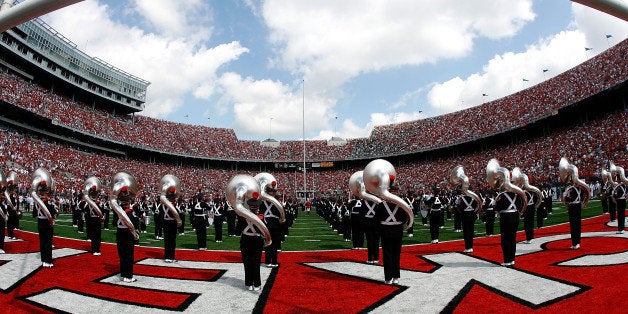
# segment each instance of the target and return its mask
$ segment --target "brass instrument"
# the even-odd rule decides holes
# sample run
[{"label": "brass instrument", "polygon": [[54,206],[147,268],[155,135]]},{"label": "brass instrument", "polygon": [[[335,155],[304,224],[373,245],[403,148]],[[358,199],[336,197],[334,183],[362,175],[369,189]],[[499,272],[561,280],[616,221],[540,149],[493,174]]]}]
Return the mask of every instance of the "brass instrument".
[{"label": "brass instrument", "polygon": [[96,177],[91,177],[87,178],[84,184],[83,193],[83,200],[85,200],[88,205],[100,218],[101,220],[105,219],[98,205],[94,201],[99,195],[102,188],[102,184],[100,180]]},{"label": "brass instrument", "polygon": [[253,177],[259,182],[261,191],[260,196],[261,200],[266,200],[270,202],[279,210],[280,216],[280,223],[285,223],[285,211],[282,204],[274,197],[265,192],[267,187],[276,188],[277,186],[277,182],[274,176],[270,173],[262,172]]},{"label": "brass instrument", "polygon": [[33,199],[47,218],[51,225],[54,225],[54,219],[48,209],[46,205],[42,200],[39,195],[39,193],[46,194],[54,192],[54,181],[51,176],[50,172],[43,168],[38,168],[32,175],[31,195]]},{"label": "brass instrument", "polygon": [[161,186],[160,201],[168,210],[174,217],[177,223],[177,227],[181,227],[182,223],[179,213],[172,203],[168,198],[175,199],[179,193],[181,189],[181,185],[180,181],[176,176],[169,174],[162,176],[161,182]]},{"label": "brass instrument", "polygon": [[565,183],[571,183],[575,186],[580,187],[584,194],[584,199],[582,203],[582,208],[586,207],[590,199],[590,195],[591,191],[587,184],[582,180],[578,178],[578,168],[574,165],[569,163],[568,159],[566,157],[562,157],[559,162],[559,176],[561,180]]},{"label": "brass instrument", "polygon": [[10,171],[7,177],[6,178],[7,184],[7,188],[5,192],[5,195],[7,198],[8,205],[19,215],[21,215],[21,211],[17,209],[16,204],[14,204],[9,196],[9,192],[12,192],[16,190],[18,185],[17,173],[14,171]]},{"label": "brass instrument", "polygon": [[528,176],[521,171],[519,167],[515,167],[512,171],[512,182],[519,187],[526,191],[533,193],[537,195],[537,199],[534,205],[534,209],[538,209],[541,204],[543,199],[543,195],[540,189],[532,185],[530,185]]},{"label": "brass instrument", "polygon": [[392,182],[396,177],[397,174],[392,164],[385,160],[379,158],[368,163],[363,172],[363,180],[367,191],[388,202],[394,203],[403,209],[409,218],[404,227],[407,230],[414,224],[414,214],[411,207],[401,198],[389,192],[389,188]]},{"label": "brass instrument", "polygon": [[227,183],[226,194],[227,201],[238,215],[249,221],[262,232],[265,238],[265,247],[272,243],[270,232],[264,222],[256,215],[251,212],[246,201],[252,198],[258,199],[260,196],[261,188],[259,182],[253,177],[249,175],[240,174],[235,176]]},{"label": "brass instrument", "polygon": [[494,188],[515,193],[523,199],[523,205],[520,210],[520,214],[524,214],[528,202],[527,197],[525,193],[522,189],[517,186],[512,184],[511,181],[510,171],[506,168],[500,166],[498,161],[493,158],[488,163],[486,168],[487,178],[487,183]]},{"label": "brass instrument", "polygon": [[483,202],[479,196],[475,193],[469,189],[470,184],[469,179],[466,175],[463,166],[459,165],[451,170],[450,177],[450,182],[455,185],[460,184],[463,193],[476,201],[478,205],[478,209],[477,211],[478,215],[481,215],[482,207]]},{"label": "brass instrument", "polygon": [[382,200],[372,194],[367,193],[364,183],[363,175],[363,171],[357,171],[350,176],[349,183],[349,187],[353,195],[358,198],[370,201],[377,204],[382,202]]},{"label": "brass instrument", "polygon": [[134,227],[132,222],[126,213],[124,208],[118,202],[130,203],[137,193],[138,191],[138,186],[134,177],[126,172],[119,172],[113,176],[110,189],[111,191],[109,202],[110,206],[121,221],[133,235],[135,240],[139,240],[139,233]]}]

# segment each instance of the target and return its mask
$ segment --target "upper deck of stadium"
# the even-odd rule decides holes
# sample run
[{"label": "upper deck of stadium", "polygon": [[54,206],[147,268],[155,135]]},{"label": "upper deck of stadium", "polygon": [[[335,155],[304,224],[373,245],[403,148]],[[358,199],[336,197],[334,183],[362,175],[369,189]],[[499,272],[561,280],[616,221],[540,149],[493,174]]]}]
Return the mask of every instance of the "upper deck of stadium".
[{"label": "upper deck of stadium", "polygon": [[[548,80],[511,95],[460,111],[419,120],[375,127],[369,137],[348,140],[345,146],[331,146],[324,140],[305,140],[305,157],[302,141],[281,141],[278,147],[267,147],[256,141],[238,139],[233,129],[217,128],[184,124],[130,114],[143,105],[147,82],[114,68],[107,68],[110,72],[140,85],[131,91],[119,78],[101,76],[87,66],[101,68],[107,65],[80,52],[59,34],[46,33],[46,25],[33,26],[32,23],[3,33],[0,48],[4,49],[2,66],[5,70],[0,76],[0,97],[6,108],[20,107],[40,118],[38,128],[47,124],[63,127],[68,133],[95,138],[104,143],[175,156],[216,161],[271,162],[329,162],[349,160],[359,160],[420,153],[471,142],[532,124],[557,114],[594,95],[616,88],[624,88],[628,74],[628,40],[623,41],[581,64]],[[78,92],[86,90],[92,91],[91,97],[77,97]],[[117,86],[118,95],[109,94],[106,87]],[[64,89],[52,88],[66,81],[71,84]],[[49,45],[50,37],[55,38],[58,45]],[[63,54],[53,47],[63,46]],[[132,106],[124,103],[131,99],[135,101]],[[47,76],[52,68],[55,75]],[[35,75],[43,75],[44,79],[38,79]],[[39,67],[45,72],[33,71]],[[73,59],[76,54],[81,59]]]}]

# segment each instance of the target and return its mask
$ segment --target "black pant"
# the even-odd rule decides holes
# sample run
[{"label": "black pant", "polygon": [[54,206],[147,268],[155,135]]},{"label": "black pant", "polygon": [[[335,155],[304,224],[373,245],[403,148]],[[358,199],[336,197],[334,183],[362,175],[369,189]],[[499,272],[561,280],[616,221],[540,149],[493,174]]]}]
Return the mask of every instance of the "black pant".
[{"label": "black pant", "polygon": [[236,234],[236,220],[237,216],[234,210],[229,210],[226,212],[227,230],[228,236],[235,236]]},{"label": "black pant", "polygon": [[438,210],[440,211],[431,211],[429,215],[430,225],[430,230],[431,240],[438,240],[439,236],[439,229],[442,223],[443,218],[442,214],[442,210]]},{"label": "black pant", "polygon": [[485,223],[486,235],[492,235],[495,233],[494,232],[495,212],[492,210],[490,211],[486,211],[485,216]]},{"label": "black pant", "polygon": [[388,281],[394,278],[400,278],[400,257],[402,244],[403,230],[403,225],[382,225],[380,228],[382,247],[383,261],[385,280]]},{"label": "black pant", "polygon": [[375,225],[371,224],[365,224],[364,229],[366,238],[368,255],[368,261],[379,261],[379,251],[380,237],[381,237],[379,228]]},{"label": "black pant", "polygon": [[356,217],[352,216],[351,221],[351,236],[352,240],[353,248],[359,248],[364,246],[364,231],[360,220],[359,217]]},{"label": "black pant", "polygon": [[44,263],[52,263],[53,259],[52,258],[53,227],[50,223],[48,219],[38,219],[38,231],[39,235],[40,247],[41,261]]},{"label": "black pant", "polygon": [[456,210],[454,210],[453,215],[454,224],[454,228],[455,230],[459,230],[463,229],[462,226],[462,215],[464,215]]},{"label": "black pant", "polygon": [[121,277],[129,279],[133,277],[134,256],[134,243],[135,241],[132,232],[126,228],[117,228],[116,236],[117,248],[120,264],[120,271]]},{"label": "black pant", "polygon": [[6,221],[7,235],[11,238],[15,238],[14,231],[19,225],[19,218],[16,212],[9,210],[7,214],[8,218],[7,223]]},{"label": "black pant", "polygon": [[609,202],[609,198],[608,197],[604,197],[601,199],[602,213],[607,213],[608,211]]},{"label": "black pant", "polygon": [[508,263],[513,262],[515,258],[516,248],[516,233],[518,228],[519,220],[519,212],[509,212],[507,213],[500,213],[500,223],[501,245],[502,250],[503,254],[504,263]]},{"label": "black pant", "polygon": [[202,248],[206,248],[207,246],[207,232],[206,225],[207,221],[205,216],[194,216],[193,218],[195,233],[196,231],[197,244],[197,248],[201,249]]},{"label": "black pant", "polygon": [[568,204],[568,211],[570,230],[572,246],[580,244],[581,236],[581,218],[582,208],[580,203],[575,204]]},{"label": "black pant", "polygon": [[[0,249],[4,249],[5,238],[4,233],[5,235],[5,220],[1,218],[0,219]],[[2,210],[1,208],[0,210]]]},{"label": "black pant", "polygon": [[610,218],[609,216],[610,221],[614,221],[616,220],[617,212],[617,205],[613,200],[609,201],[609,212]]},{"label": "black pant", "polygon": [[529,205],[526,209],[523,217],[524,223],[524,228],[526,236],[526,240],[529,241],[533,239],[534,239],[534,219],[535,211],[533,207],[533,205]]},{"label": "black pant", "polygon": [[281,238],[281,229],[278,225],[277,227],[273,227],[269,228],[269,232],[271,237],[272,243],[265,248],[265,264],[273,264],[278,265],[278,249],[280,248]]},{"label": "black pant", "polygon": [[107,210],[103,212],[104,218],[103,224],[105,229],[109,229],[110,216],[110,212],[111,211]]},{"label": "black pant", "polygon": [[180,216],[181,222],[182,222],[180,227],[177,227],[177,230],[179,234],[184,234],[185,230],[186,218],[187,215],[183,213],[181,213]]},{"label": "black pant", "polygon": [[162,237],[163,235],[163,218],[159,215],[154,215],[153,220],[154,218],[155,228],[154,232],[155,234],[155,238]]},{"label": "black pant", "polygon": [[240,247],[245,273],[245,285],[258,287],[261,286],[261,282],[260,269],[262,250],[264,242],[263,238],[259,236],[251,236],[242,234],[240,241]]},{"label": "black pant", "polygon": [[88,220],[87,229],[88,233],[88,237],[91,241],[91,249],[92,253],[99,253],[101,245],[101,221],[99,217],[89,217]]},{"label": "black pant", "polygon": [[618,199],[617,202],[617,215],[618,227],[618,231],[623,231],[625,227],[625,217],[626,203],[626,199]]},{"label": "black pant", "polygon": [[476,213],[473,211],[465,211],[461,214],[457,214],[462,216],[461,218],[461,222],[463,233],[464,240],[465,244],[465,249],[473,249],[474,228],[474,224],[477,217]]},{"label": "black pant", "polygon": [[175,259],[175,255],[177,230],[177,224],[176,220],[164,220],[163,224],[164,236],[164,259],[168,259],[173,260]]},{"label": "black pant", "polygon": [[82,232],[84,231],[84,227],[85,221],[82,213],[78,212],[80,213],[77,213],[77,218],[76,222],[77,226],[77,230],[78,232]]},{"label": "black pant", "polygon": [[222,241],[223,239],[223,227],[224,217],[222,216],[214,216],[214,221],[215,237],[215,241]]},{"label": "black pant", "polygon": [[545,205],[544,207],[543,204],[541,204],[536,211],[536,217],[537,225],[536,227],[537,229],[542,227],[543,225],[543,221],[547,214],[546,213]]}]

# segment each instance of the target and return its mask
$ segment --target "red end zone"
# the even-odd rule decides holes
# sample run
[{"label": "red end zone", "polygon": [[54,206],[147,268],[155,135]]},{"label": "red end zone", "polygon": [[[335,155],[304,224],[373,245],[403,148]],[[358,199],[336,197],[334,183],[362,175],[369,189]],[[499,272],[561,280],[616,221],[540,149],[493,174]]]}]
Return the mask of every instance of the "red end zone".
[{"label": "red end zone", "polygon": [[[54,268],[42,268],[39,259],[37,235],[21,232],[17,235],[24,240],[5,243],[6,254],[0,255],[0,303],[4,312],[127,312],[145,310],[235,312],[302,313],[379,311],[440,312],[582,312],[625,313],[625,302],[623,295],[628,259],[628,234],[615,234],[616,228],[607,226],[608,215],[583,220],[581,250],[570,250],[569,228],[567,224],[535,230],[535,241],[531,244],[518,244],[515,269],[498,266],[502,261],[499,236],[475,239],[473,254],[462,254],[463,241],[405,246],[402,252],[402,274],[399,286],[383,284],[383,266],[366,264],[366,250],[352,250],[313,252],[282,252],[279,257],[280,267],[275,269],[262,268],[263,291],[249,291],[244,287],[243,272],[239,252],[177,250],[177,264],[163,264],[163,249],[137,247],[135,251],[135,275],[138,281],[130,284],[120,282],[116,245],[103,244],[101,257],[90,255],[88,242],[55,238]],[[524,239],[524,233],[518,233],[519,242]]]}]

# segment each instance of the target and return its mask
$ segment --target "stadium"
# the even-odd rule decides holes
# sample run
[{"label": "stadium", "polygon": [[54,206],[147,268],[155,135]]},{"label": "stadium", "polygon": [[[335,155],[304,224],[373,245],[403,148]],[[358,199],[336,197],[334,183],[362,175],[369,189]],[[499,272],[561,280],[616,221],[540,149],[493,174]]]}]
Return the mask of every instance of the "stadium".
[{"label": "stadium", "polygon": [[[159,179],[170,173],[181,179],[181,198],[187,202],[201,195],[225,200],[229,180],[240,174],[270,173],[276,178],[278,194],[302,215],[307,201],[320,210],[329,204],[353,198],[348,184],[350,176],[377,158],[389,161],[396,169],[395,183],[404,195],[420,198],[435,189],[452,194],[455,189],[450,183],[450,169],[463,164],[473,190],[486,196],[492,188],[485,179],[488,160],[495,157],[503,167],[524,169],[532,184],[551,191],[557,204],[565,187],[559,178],[558,161],[566,155],[590,188],[596,214],[582,222],[583,250],[567,251],[569,235],[566,217],[560,224],[536,230],[534,245],[517,247],[517,269],[502,267],[498,236],[476,238],[476,254],[460,254],[461,237],[429,247],[427,236],[405,239],[401,255],[402,281],[400,285],[383,285],[380,265],[364,264],[365,251],[341,246],[311,252],[297,246],[282,253],[280,268],[262,268],[263,289],[254,295],[241,287],[243,274],[239,249],[214,246],[203,252],[188,248],[177,251],[178,265],[161,263],[163,249],[150,245],[138,247],[135,252],[136,283],[119,283],[115,243],[103,243],[101,260],[96,260],[85,241],[60,237],[54,239],[55,268],[40,267],[37,232],[17,231],[18,239],[7,239],[6,254],[0,254],[1,304],[11,312],[138,312],[142,311],[289,312],[478,312],[562,312],[578,308],[585,312],[623,312],[624,303],[618,295],[626,267],[626,238],[600,209],[598,197],[609,162],[628,167],[628,105],[628,40],[622,41],[586,61],[554,77],[516,93],[468,109],[429,118],[375,127],[367,138],[267,142],[238,139],[234,130],[177,123],[141,115],[150,83],[87,54],[44,22],[35,18],[4,31],[0,43],[0,167],[5,174],[12,170],[18,174],[17,194],[23,196],[22,209],[34,206],[25,201],[31,190],[31,176],[39,167],[51,171],[58,205],[64,211],[74,205],[87,177],[100,177],[108,195],[117,172],[126,171],[137,179],[138,199],[158,201],[160,192]],[[434,293],[422,298],[416,296],[426,290]],[[516,238],[525,240],[522,231]]]}]

